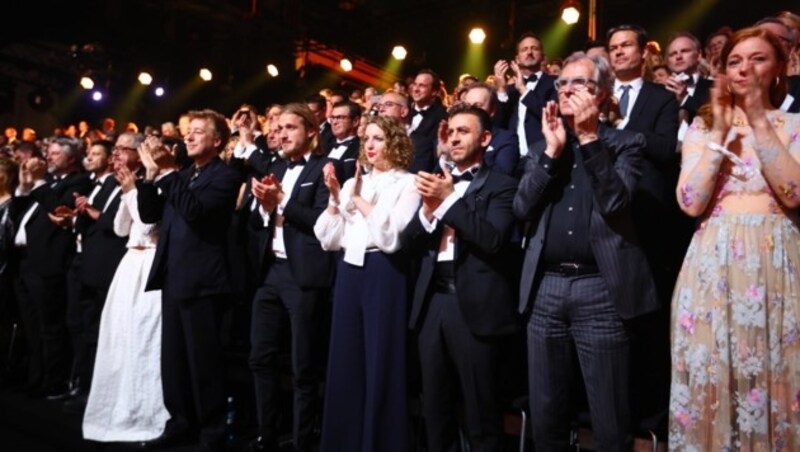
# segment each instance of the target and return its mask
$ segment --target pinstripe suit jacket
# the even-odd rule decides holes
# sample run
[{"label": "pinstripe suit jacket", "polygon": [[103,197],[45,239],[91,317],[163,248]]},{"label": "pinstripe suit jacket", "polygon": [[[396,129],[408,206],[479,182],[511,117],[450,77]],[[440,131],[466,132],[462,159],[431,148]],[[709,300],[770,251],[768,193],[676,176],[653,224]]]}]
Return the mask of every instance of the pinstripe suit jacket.
[{"label": "pinstripe suit jacket", "polygon": [[[601,127],[599,131],[600,142],[597,150],[581,147],[580,151],[588,174],[593,194],[593,202],[590,220],[590,245],[602,276],[605,280],[620,317],[627,319],[655,310],[658,304],[652,276],[644,254],[639,245],[630,212],[632,193],[641,174],[642,154],[646,141],[642,134]],[[515,197],[513,207],[516,216],[529,223],[520,289],[519,311],[524,312],[528,309],[538,273],[542,271],[539,264],[547,231],[547,225],[552,203],[558,194],[550,188],[553,178],[539,163],[539,157],[544,151],[544,142],[538,142],[531,150],[531,157],[525,164],[525,172]],[[563,152],[574,152],[568,148]]]}]

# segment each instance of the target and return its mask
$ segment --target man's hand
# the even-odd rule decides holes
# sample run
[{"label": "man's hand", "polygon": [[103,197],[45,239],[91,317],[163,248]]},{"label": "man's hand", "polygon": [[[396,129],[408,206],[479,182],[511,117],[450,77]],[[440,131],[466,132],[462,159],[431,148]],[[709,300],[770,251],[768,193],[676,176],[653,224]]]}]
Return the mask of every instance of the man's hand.
[{"label": "man's hand", "polygon": [[681,104],[688,95],[688,89],[685,80],[681,79],[679,75],[675,74],[671,74],[667,80],[665,86],[666,89],[674,94],[679,104]]},{"label": "man's hand", "polygon": [[600,112],[596,96],[593,91],[586,89],[572,93],[568,100],[574,113],[574,131],[581,145],[597,140],[598,136],[597,134]]},{"label": "man's hand", "polygon": [[450,194],[454,193],[454,186],[452,176],[446,165],[442,170],[442,174],[438,175],[421,171],[415,176],[415,186],[422,198],[423,206],[423,214],[430,222],[433,218],[433,213]]},{"label": "man's hand", "polygon": [[505,92],[506,88],[506,74],[509,69],[509,65],[508,61],[504,60],[498,60],[494,66],[495,83],[495,87],[498,92]]},{"label": "man's hand", "polygon": [[556,101],[548,101],[542,110],[542,114],[541,125],[546,144],[545,153],[552,159],[558,158],[564,149],[566,142],[566,132],[562,120],[558,115],[558,107]]},{"label": "man's hand", "polygon": [[251,183],[251,191],[255,198],[258,199],[265,211],[272,212],[282,201],[284,197],[281,184],[273,174],[270,174],[259,180],[252,178]]}]

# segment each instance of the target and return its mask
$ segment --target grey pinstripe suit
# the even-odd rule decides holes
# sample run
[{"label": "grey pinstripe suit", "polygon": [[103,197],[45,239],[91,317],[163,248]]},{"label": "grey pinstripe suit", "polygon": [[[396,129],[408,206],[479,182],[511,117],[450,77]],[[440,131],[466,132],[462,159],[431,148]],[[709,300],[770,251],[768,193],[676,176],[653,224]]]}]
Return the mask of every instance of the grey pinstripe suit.
[{"label": "grey pinstripe suit", "polygon": [[528,356],[532,419],[537,450],[559,450],[567,445],[570,416],[570,382],[577,374],[573,369],[573,348],[577,350],[589,400],[594,434],[599,450],[622,450],[630,447],[628,434],[630,419],[628,400],[629,335],[626,325],[627,320],[656,309],[658,303],[651,273],[637,239],[630,213],[631,194],[641,174],[642,154],[646,142],[641,134],[602,127],[599,131],[602,151],[591,154],[584,146],[580,150],[593,195],[590,217],[590,246],[599,270],[598,274],[571,277],[545,272],[541,257],[552,203],[559,194],[550,186],[554,178],[539,163],[538,159],[544,149],[544,142],[534,145],[514,201],[514,213],[531,226],[526,248],[521,280],[519,310],[523,312],[531,311],[528,327]]}]

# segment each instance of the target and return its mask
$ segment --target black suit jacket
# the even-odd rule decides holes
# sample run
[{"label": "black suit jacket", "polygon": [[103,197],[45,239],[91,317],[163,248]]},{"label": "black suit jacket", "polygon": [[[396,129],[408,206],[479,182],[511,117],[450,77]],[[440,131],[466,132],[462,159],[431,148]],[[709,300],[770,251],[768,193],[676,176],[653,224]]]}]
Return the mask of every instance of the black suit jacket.
[{"label": "black suit jacket", "polygon": [[417,327],[424,316],[427,302],[433,288],[433,280],[438,251],[444,225],[450,226],[457,232],[454,258],[456,291],[459,307],[469,328],[474,334],[484,336],[509,334],[517,330],[519,326],[519,318],[515,311],[516,285],[518,277],[519,251],[509,243],[515,223],[511,205],[517,185],[517,181],[484,165],[470,184],[463,197],[454,203],[444,216],[433,233],[427,233],[417,214],[402,233],[402,239],[405,246],[421,259],[419,274],[415,288],[409,325],[412,329]]},{"label": "black suit jacket", "polygon": [[700,77],[696,84],[694,92],[691,96],[688,96],[685,102],[680,107],[680,109],[686,111],[687,117],[687,122],[691,124],[699,109],[701,107],[710,100],[710,90],[713,85],[713,80]]},{"label": "black suit jacket", "polygon": [[329,153],[332,148],[335,144],[336,139],[333,134],[331,125],[327,120],[320,125],[319,144],[322,149],[326,154]]},{"label": "black suit jacket", "polygon": [[787,111],[792,113],[796,113],[800,112],[800,75],[794,75],[788,77],[788,94],[792,95],[794,99],[793,103],[789,107]]},{"label": "black suit jacket", "polygon": [[[82,235],[82,258],[80,267],[81,283],[94,288],[105,289],[109,287],[119,263],[126,251],[127,238],[117,236],[114,231],[114,219],[120,204],[122,193],[115,178],[111,175],[105,181],[101,189],[93,200],[91,205],[101,212],[98,220],[93,220],[86,215],[80,215],[76,221],[75,230]],[[105,205],[109,206],[104,210]]]},{"label": "black suit jacket", "polygon": [[[638,243],[637,235],[631,217],[632,193],[641,174],[642,150],[645,145],[644,137],[640,134],[602,127],[599,132],[600,141],[591,147],[587,146],[581,148],[584,163],[594,195],[590,221],[590,245],[601,274],[607,284],[609,294],[616,306],[620,318],[627,319],[655,310],[658,306],[653,280],[644,254]],[[519,312],[524,312],[529,308],[538,277],[543,271],[540,264],[552,202],[562,194],[555,193],[551,186],[554,179],[539,163],[539,158],[544,151],[545,143],[540,141],[531,150],[531,157],[526,159],[526,168],[514,200],[514,212],[520,219],[529,223],[520,287]],[[573,152],[570,148],[563,152]]]},{"label": "black suit jacket", "polygon": [[35,189],[27,196],[14,198],[12,216],[15,222],[15,230],[18,230],[24,216],[31,204],[35,202],[39,204],[27,223],[25,228],[27,240],[26,252],[28,257],[27,262],[31,268],[19,268],[23,272],[29,272],[45,276],[56,276],[65,274],[69,261],[75,252],[75,236],[71,228],[63,228],[50,221],[47,214],[52,212],[59,206],[74,208],[74,194],[85,195],[89,192],[92,186],[88,175],[84,173],[73,172],[68,174],[64,178],[41,186]]},{"label": "black suit jacket", "polygon": [[[323,250],[313,231],[313,227],[321,213],[327,208],[330,193],[323,180],[323,167],[330,160],[325,157],[312,155],[304,166],[294,186],[289,200],[283,212],[284,219],[283,236],[288,262],[294,279],[301,287],[312,288],[327,288],[332,285],[335,265],[335,254]],[[261,234],[263,241],[260,246],[261,252],[261,275],[265,274],[273,260],[271,246],[276,217],[273,211],[265,234]],[[271,172],[281,181],[288,167],[286,160],[277,160],[271,168]],[[263,221],[260,213],[257,208],[251,215],[251,220],[256,227],[264,230]]]},{"label": "black suit jacket", "polygon": [[[416,173],[420,171],[432,172],[437,162],[436,149],[436,144],[438,137],[438,131],[439,125],[447,116],[447,112],[437,97],[424,113],[423,118],[418,127],[409,135],[414,146],[414,157],[409,168],[409,172]],[[412,107],[411,112],[413,118],[414,109]]]},{"label": "black suit jacket", "polygon": [[492,139],[484,155],[484,163],[494,170],[511,176],[515,175],[520,155],[518,138],[516,134],[510,131],[497,127],[493,127],[492,132]]},{"label": "black suit jacket", "polygon": [[[526,135],[526,141],[529,146],[543,139],[541,128],[541,112],[547,101],[552,100],[557,101],[557,92],[554,85],[556,77],[543,72],[541,77],[538,81],[534,90],[528,93],[522,98],[522,102],[526,107],[526,113],[524,126]],[[498,113],[501,117],[500,124],[508,130],[517,133],[519,117],[518,112],[520,98],[520,94],[515,85],[510,85],[507,89],[508,98],[507,102],[501,102]]]},{"label": "black suit jacket", "polygon": [[227,234],[240,184],[239,174],[216,157],[204,167],[195,181],[190,183],[192,168],[170,174],[153,183],[146,182],[138,184],[138,200],[140,217],[144,223],[160,222],[158,243],[146,290],[162,289],[167,297],[174,299],[189,299],[230,293],[231,289],[227,258]]},{"label": "black suit jacket", "polygon": [[345,143],[346,149],[339,157],[334,157],[330,154],[340,145],[335,142],[328,156],[331,160],[336,160],[340,163],[337,166],[337,177],[342,185],[347,179],[352,178],[355,174],[356,166],[356,162],[359,156],[360,148],[360,140],[358,137],[354,137]]}]

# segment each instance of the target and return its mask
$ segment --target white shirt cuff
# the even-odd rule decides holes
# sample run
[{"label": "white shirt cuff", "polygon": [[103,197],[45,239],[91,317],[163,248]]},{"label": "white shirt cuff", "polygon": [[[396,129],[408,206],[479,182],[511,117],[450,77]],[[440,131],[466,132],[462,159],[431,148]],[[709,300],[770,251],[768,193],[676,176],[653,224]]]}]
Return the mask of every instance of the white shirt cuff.
[{"label": "white shirt cuff", "polygon": [[265,227],[269,226],[270,220],[270,213],[265,210],[264,207],[259,204],[258,210],[263,220],[263,226]]},{"label": "white shirt cuff", "polygon": [[423,209],[421,207],[418,212],[418,215],[421,223],[426,232],[431,233],[435,231],[438,221],[436,218],[431,222],[427,220],[427,219],[423,213]]},{"label": "white shirt cuff", "polygon": [[441,220],[443,217],[453,204],[461,198],[455,191],[449,195],[440,205],[433,213],[434,217]]},{"label": "white shirt cuff", "polygon": [[31,189],[29,190],[23,190],[19,185],[15,190],[15,196],[19,197],[22,196],[28,196],[34,190],[42,186],[43,185],[45,185],[46,181],[44,180],[37,180],[35,181],[34,181]]},{"label": "white shirt cuff", "polygon": [[505,91],[501,92],[497,92],[497,95],[498,101],[504,103],[508,101],[509,97],[507,92]]},{"label": "white shirt cuff", "polygon": [[257,151],[257,147],[253,144],[245,146],[241,143],[237,143],[234,149],[233,154],[235,158],[244,159],[249,159],[253,152]]}]

